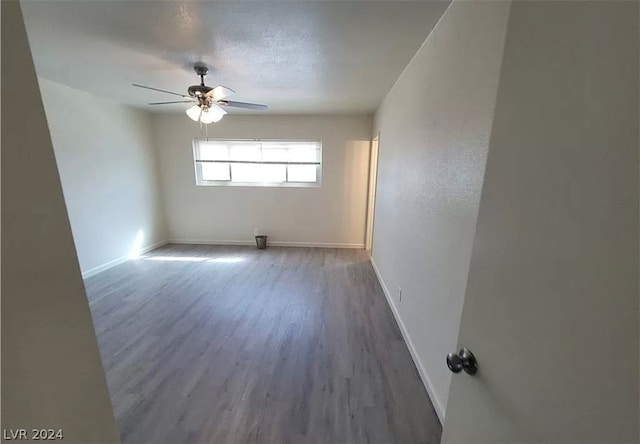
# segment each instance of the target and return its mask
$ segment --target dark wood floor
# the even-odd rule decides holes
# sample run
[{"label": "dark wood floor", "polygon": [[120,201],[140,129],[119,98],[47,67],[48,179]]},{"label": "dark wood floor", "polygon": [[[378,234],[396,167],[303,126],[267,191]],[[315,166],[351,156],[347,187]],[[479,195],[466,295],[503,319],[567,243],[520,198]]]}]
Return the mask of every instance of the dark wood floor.
[{"label": "dark wood floor", "polygon": [[117,422],[124,443],[362,443],[366,442],[405,443],[440,442],[440,425],[364,250],[331,249],[226,247],[170,245],[86,280],[87,291]]}]

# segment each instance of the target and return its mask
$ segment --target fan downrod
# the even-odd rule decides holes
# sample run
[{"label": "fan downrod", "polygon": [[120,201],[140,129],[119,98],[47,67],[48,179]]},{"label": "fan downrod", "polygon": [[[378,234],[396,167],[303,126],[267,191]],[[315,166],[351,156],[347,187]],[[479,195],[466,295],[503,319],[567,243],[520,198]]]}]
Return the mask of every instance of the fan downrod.
[{"label": "fan downrod", "polygon": [[188,88],[188,94],[193,97],[198,98],[203,96],[213,88],[209,86],[206,86],[204,82],[204,78],[208,73],[209,69],[208,69],[207,65],[202,62],[196,62],[194,65],[194,70],[201,80],[200,85],[193,85]]}]

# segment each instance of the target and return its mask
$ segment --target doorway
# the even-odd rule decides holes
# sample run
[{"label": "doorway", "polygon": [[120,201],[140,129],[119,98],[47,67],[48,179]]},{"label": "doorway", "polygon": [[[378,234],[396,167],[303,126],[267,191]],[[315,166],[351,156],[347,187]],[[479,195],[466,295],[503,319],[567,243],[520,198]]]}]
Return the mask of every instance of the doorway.
[{"label": "doorway", "polygon": [[371,251],[372,247],[373,237],[375,206],[378,159],[378,153],[380,132],[379,131],[372,141],[371,146],[369,177],[369,183],[367,205],[366,239],[365,240],[365,250]]}]

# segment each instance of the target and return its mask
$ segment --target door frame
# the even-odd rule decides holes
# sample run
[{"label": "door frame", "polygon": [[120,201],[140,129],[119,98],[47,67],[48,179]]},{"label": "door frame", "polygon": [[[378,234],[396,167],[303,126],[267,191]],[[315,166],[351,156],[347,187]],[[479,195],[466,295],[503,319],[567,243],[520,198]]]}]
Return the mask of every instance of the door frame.
[{"label": "door frame", "polygon": [[367,208],[366,224],[365,243],[365,251],[372,251],[375,212],[376,189],[377,183],[378,161],[379,148],[380,132],[378,132],[372,140],[370,147],[369,172]]}]

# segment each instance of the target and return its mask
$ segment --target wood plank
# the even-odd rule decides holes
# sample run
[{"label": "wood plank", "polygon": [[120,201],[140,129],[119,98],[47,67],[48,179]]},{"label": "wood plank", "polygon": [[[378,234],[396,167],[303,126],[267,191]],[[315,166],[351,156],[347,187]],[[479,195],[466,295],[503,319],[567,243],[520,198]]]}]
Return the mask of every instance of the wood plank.
[{"label": "wood plank", "polygon": [[85,280],[86,287],[115,413],[124,443],[326,443],[387,442],[439,443],[442,429],[364,250],[271,247],[263,251],[248,247],[184,245],[169,245]]}]

